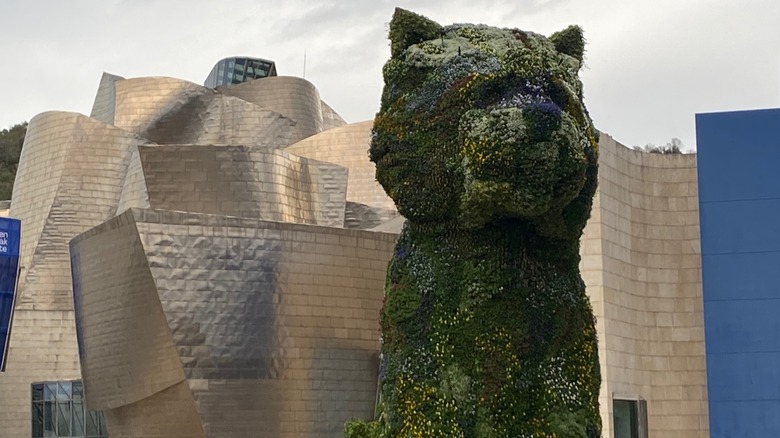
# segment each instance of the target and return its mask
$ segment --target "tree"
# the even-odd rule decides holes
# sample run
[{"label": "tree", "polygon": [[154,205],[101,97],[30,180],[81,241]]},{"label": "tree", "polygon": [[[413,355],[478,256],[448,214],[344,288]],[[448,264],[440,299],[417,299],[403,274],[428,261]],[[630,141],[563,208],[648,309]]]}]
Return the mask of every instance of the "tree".
[{"label": "tree", "polygon": [[27,128],[27,122],[23,122],[15,125],[8,129],[3,129],[0,133],[0,200],[7,200],[11,198],[14,181],[21,152]]},{"label": "tree", "polygon": [[680,154],[691,153],[683,150],[683,145],[680,139],[676,138],[672,138],[665,146],[656,146],[652,144],[648,144],[643,147],[635,146],[633,148],[634,150],[646,152],[650,153],[663,154]]}]

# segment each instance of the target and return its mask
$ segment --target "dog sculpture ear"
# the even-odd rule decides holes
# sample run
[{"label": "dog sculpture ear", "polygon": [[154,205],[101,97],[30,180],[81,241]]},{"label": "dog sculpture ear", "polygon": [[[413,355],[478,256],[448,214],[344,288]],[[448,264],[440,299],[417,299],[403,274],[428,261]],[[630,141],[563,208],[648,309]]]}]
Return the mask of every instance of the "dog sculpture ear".
[{"label": "dog sculpture ear", "polygon": [[549,39],[554,45],[557,51],[560,53],[568,55],[578,61],[580,69],[583,65],[585,41],[582,28],[576,25],[572,25],[563,30],[555,33],[550,36]]},{"label": "dog sculpture ear", "polygon": [[400,8],[396,8],[389,26],[389,37],[391,44],[391,56],[395,58],[401,55],[406,49],[412,45],[439,37],[442,32],[442,26],[435,22],[423,16]]}]

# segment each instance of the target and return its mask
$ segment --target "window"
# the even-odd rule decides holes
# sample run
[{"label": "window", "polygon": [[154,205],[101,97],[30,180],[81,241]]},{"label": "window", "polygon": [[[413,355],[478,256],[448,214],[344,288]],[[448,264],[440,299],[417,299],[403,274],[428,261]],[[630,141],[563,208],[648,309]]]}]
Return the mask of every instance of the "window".
[{"label": "window", "polygon": [[614,438],[648,438],[647,423],[647,408],[646,401],[642,399],[613,398],[613,412],[614,434]]},{"label": "window", "polygon": [[108,437],[104,419],[101,412],[88,411],[84,402],[82,382],[77,381],[33,383],[32,388],[32,438],[59,437],[102,438]]}]

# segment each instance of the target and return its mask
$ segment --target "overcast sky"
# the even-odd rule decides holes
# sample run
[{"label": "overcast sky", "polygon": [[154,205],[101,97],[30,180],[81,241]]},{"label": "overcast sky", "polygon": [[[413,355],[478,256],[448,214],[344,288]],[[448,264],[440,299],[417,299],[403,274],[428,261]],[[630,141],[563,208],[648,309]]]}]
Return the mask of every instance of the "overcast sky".
[{"label": "overcast sky", "polygon": [[306,51],[306,78],[316,85],[322,97],[350,123],[370,119],[377,112],[382,83],[381,68],[388,56],[387,25],[396,5],[412,10],[443,24],[470,22],[525,29],[548,35],[573,23],[584,27],[587,40],[586,67],[582,72],[586,103],[598,129],[608,133],[625,145],[664,144],[676,136],[690,149],[695,147],[694,113],[776,107],[780,107],[780,0],[417,0],[353,0],[331,1],[303,0],[67,0],[0,0],[0,129],[31,118],[45,110],[67,110],[88,114],[103,70],[125,77],[170,76],[201,84],[216,61],[227,56],[246,55],[276,60],[279,75],[303,76]]}]

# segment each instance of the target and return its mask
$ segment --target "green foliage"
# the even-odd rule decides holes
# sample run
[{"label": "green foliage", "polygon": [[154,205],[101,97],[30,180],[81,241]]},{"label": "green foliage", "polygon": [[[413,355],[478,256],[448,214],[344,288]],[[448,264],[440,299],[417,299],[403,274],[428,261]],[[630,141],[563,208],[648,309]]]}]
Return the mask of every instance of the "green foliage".
[{"label": "green foliage", "polygon": [[391,53],[394,58],[401,55],[406,48],[414,44],[435,38],[441,31],[441,26],[425,17],[397,7],[390,23],[389,36],[391,43]]},{"label": "green foliage", "polygon": [[551,429],[556,436],[563,438],[590,438],[586,427],[587,421],[587,417],[581,413],[563,412],[556,412],[551,414],[548,419],[551,426]]},{"label": "green foliage", "polygon": [[643,147],[635,146],[632,148],[635,150],[650,153],[666,155],[671,154],[681,154],[692,153],[689,151],[685,151],[682,142],[677,138],[672,138],[672,140],[665,145],[661,146],[657,146],[653,144],[648,144]]},{"label": "green foliage", "polygon": [[581,65],[584,59],[585,42],[582,28],[578,26],[572,25],[561,31],[555,33],[550,36],[550,40],[552,41],[559,52],[566,54],[576,59],[579,63]]},{"label": "green foliage", "polygon": [[8,129],[3,129],[0,133],[0,200],[6,200],[11,199],[12,191],[17,168],[27,128],[27,122],[15,125]]},{"label": "green foliage", "polygon": [[344,434],[346,438],[380,438],[380,428],[378,422],[368,422],[358,419],[353,419],[346,423],[344,430]]},{"label": "green foliage", "polygon": [[388,272],[385,303],[380,316],[383,346],[380,414],[376,423],[350,422],[346,436],[411,437],[598,437],[601,430],[598,403],[600,380],[594,319],[579,271],[579,239],[589,215],[596,187],[597,157],[596,134],[582,100],[582,86],[578,76],[583,48],[582,30],[574,26],[549,39],[531,32],[470,25],[441,26],[409,11],[397,10],[389,29],[393,55],[384,68],[385,86],[369,153],[377,168],[377,178],[408,221],[400,237]]}]

